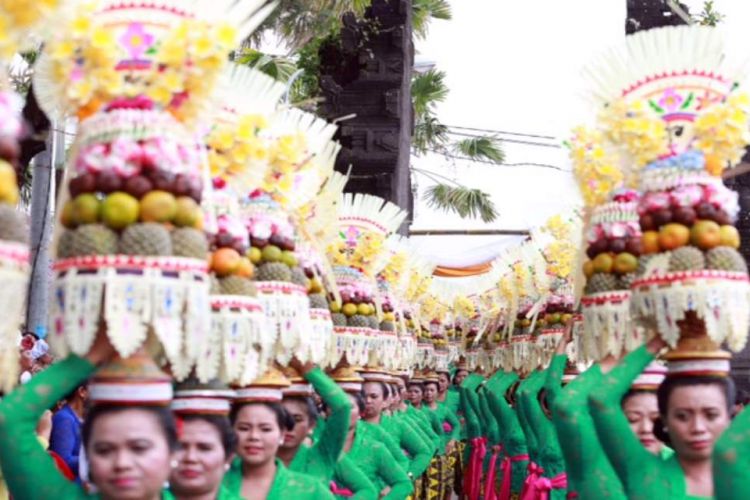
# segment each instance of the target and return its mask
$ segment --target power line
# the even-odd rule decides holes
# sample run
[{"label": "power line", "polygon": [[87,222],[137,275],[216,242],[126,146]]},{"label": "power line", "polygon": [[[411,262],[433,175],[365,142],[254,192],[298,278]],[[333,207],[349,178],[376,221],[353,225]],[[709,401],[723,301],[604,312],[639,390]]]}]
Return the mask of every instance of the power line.
[{"label": "power line", "polygon": [[445,125],[447,128],[461,130],[465,130],[483,132],[487,132],[505,135],[512,135],[516,136],[537,138],[544,139],[557,140],[558,138],[553,136],[533,134],[497,130],[458,126],[449,125]]},{"label": "power line", "polygon": [[[500,141],[509,143],[529,145],[552,148],[559,149],[563,147],[559,144],[554,144],[538,142],[530,141],[524,141],[516,139],[500,138],[496,138]],[[475,134],[470,134],[459,132],[454,132],[449,130],[446,134],[470,138],[477,138],[482,137]]]},{"label": "power line", "polygon": [[456,155],[435,149],[430,149],[426,149],[429,151],[451,159],[466,160],[478,163],[487,164],[499,167],[514,167],[527,166],[552,169],[564,172],[570,172],[570,170],[562,168],[558,166],[543,163],[531,162],[503,163],[499,163],[487,160],[478,159],[465,156]]}]

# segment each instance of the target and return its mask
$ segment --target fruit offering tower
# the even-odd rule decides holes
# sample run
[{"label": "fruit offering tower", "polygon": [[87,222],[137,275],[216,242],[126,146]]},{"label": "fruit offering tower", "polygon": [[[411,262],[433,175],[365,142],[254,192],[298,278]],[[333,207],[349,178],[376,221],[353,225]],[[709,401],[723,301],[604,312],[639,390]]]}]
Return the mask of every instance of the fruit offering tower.
[{"label": "fruit offering tower", "polygon": [[121,357],[128,357],[147,342],[153,356],[163,353],[177,378],[187,377],[198,357],[207,351],[210,330],[209,277],[207,270],[207,241],[202,229],[202,212],[199,205],[205,189],[202,145],[188,125],[196,125],[231,50],[270,12],[261,1],[237,2],[232,0],[181,2],[163,0],[159,2],[105,2],[81,5],[69,23],[62,23],[38,62],[34,85],[37,97],[51,116],[77,115],[81,121],[64,182],[59,213],[61,226],[58,232],[51,316],[52,340],[61,355],[69,350],[84,356],[102,325]]},{"label": "fruit offering tower", "polygon": [[51,0],[37,5],[30,2],[16,2],[4,5],[0,11],[0,21],[3,27],[3,36],[0,42],[0,133],[0,279],[3,285],[0,294],[0,305],[3,309],[5,318],[0,329],[0,391],[9,392],[18,381],[19,367],[18,358],[20,331],[28,284],[29,262],[28,234],[29,230],[26,216],[15,209],[19,199],[20,141],[25,132],[24,121],[22,116],[23,100],[12,88],[8,79],[8,67],[17,53],[34,49],[39,41],[34,34],[45,32],[54,16],[63,5],[62,1]]},{"label": "fruit offering tower", "polygon": [[264,74],[246,67],[231,65],[225,74],[215,98],[216,106],[212,126],[205,139],[213,187],[204,203],[206,222],[205,226],[209,239],[211,283],[211,330],[207,350],[198,356],[196,374],[202,381],[218,377],[229,383],[248,384],[267,369],[272,355],[273,342],[267,339],[267,317],[258,299],[253,277],[258,256],[250,250],[250,240],[244,222],[240,217],[237,190],[254,181],[258,183],[263,177],[267,164],[264,158],[269,142],[260,135],[273,114],[284,91],[284,86]]},{"label": "fruit offering tower", "polygon": [[381,360],[382,346],[380,331],[379,305],[375,302],[377,298],[377,287],[376,276],[388,262],[386,240],[405,221],[406,213],[397,206],[378,197],[367,194],[343,194],[338,213],[338,238],[328,246],[328,256],[333,266],[342,303],[332,303],[334,331],[329,363],[335,365],[344,360],[352,365],[366,365],[371,356]]},{"label": "fruit offering tower", "polygon": [[393,235],[387,240],[388,256],[386,265],[377,276],[377,287],[382,316],[379,326],[379,330],[383,340],[383,349],[381,355],[380,365],[389,370],[396,369],[403,365],[402,357],[406,354],[402,350],[401,338],[407,335],[403,313],[403,299],[406,289],[408,275],[407,272],[409,264],[409,248],[408,240],[398,235]]},{"label": "fruit offering tower", "polygon": [[635,320],[657,331],[673,350],[666,356],[670,359],[696,360],[728,357],[717,347],[724,342],[734,351],[744,347],[750,323],[750,285],[744,260],[738,252],[739,238],[733,225],[738,212],[737,195],[722,184],[721,173],[738,163],[750,139],[747,127],[750,98],[738,88],[741,64],[736,64],[717,29],[690,26],[652,30],[629,37],[625,45],[610,53],[591,70],[598,73],[593,92],[604,109],[599,123],[605,134],[637,168],[636,176],[642,196],[638,202],[642,240],[641,270],[632,284],[631,310]]},{"label": "fruit offering tower", "polygon": [[331,140],[336,127],[308,113],[295,109],[277,112],[262,135],[270,140],[267,156],[268,168],[259,184],[247,183],[240,201],[242,216],[249,234],[251,247],[248,252],[256,267],[254,277],[259,299],[272,326],[270,336],[274,344],[273,357],[285,365],[294,356],[307,360],[317,341],[312,332],[306,273],[301,266],[297,247],[301,239],[295,212],[314,198],[333,171],[333,165],[340,146]]}]

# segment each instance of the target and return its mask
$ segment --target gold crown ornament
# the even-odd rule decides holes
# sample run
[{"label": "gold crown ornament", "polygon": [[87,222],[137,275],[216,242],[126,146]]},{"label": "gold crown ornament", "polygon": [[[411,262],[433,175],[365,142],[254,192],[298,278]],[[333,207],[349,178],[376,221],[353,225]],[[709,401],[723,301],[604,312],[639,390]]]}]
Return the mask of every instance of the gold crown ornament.
[{"label": "gold crown ornament", "polygon": [[235,395],[234,404],[271,403],[277,403],[282,401],[284,396],[284,390],[290,387],[292,383],[278,367],[271,366],[257,378],[248,384],[235,385]]}]

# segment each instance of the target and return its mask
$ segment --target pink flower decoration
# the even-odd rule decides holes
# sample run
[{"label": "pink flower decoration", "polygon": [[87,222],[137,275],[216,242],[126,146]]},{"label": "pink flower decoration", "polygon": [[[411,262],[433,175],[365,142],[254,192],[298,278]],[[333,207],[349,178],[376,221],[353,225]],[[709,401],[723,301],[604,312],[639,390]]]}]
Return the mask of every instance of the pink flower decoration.
[{"label": "pink flower decoration", "polygon": [[150,49],[154,42],[154,36],[146,32],[142,23],[138,22],[134,22],[129,25],[125,33],[121,36],[120,41],[127,51],[133,60],[140,60],[146,52]]},{"label": "pink flower decoration", "polygon": [[679,186],[670,192],[671,203],[673,207],[685,207],[689,208],[697,205],[702,201],[703,195],[703,191],[701,187],[697,185],[686,185],[684,186]]},{"label": "pink flower decoration", "polygon": [[673,111],[679,107],[683,102],[684,98],[676,92],[675,92],[674,88],[668,88],[664,93],[660,100],[658,102],[659,106],[666,109],[668,111]]}]

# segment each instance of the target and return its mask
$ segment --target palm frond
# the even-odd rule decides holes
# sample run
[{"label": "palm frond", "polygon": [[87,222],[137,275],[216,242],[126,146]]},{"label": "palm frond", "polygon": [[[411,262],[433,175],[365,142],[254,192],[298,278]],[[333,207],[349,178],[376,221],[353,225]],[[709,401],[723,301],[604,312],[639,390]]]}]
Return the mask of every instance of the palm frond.
[{"label": "palm frond", "polygon": [[297,65],[291,59],[281,56],[271,55],[252,49],[246,48],[241,53],[236,56],[236,62],[256,69],[279,81],[284,82],[288,81],[297,69]]},{"label": "palm frond", "polygon": [[438,150],[442,149],[448,140],[447,127],[438,121],[432,114],[428,113],[416,121],[412,141],[412,145],[414,152],[418,155],[424,154],[429,150]]},{"label": "palm frond", "polygon": [[433,108],[436,103],[444,101],[449,93],[449,90],[445,82],[445,72],[434,69],[431,69],[425,72],[415,75],[412,81],[411,90],[415,113],[416,117],[420,117]]},{"label": "palm frond", "polygon": [[454,212],[463,218],[475,218],[480,217],[483,222],[487,223],[495,221],[498,215],[495,207],[489,195],[481,190],[458,185],[454,186],[446,184],[436,184],[429,187],[425,195],[425,199],[429,206],[441,210],[448,212]]},{"label": "palm frond", "polygon": [[476,136],[478,137],[466,138],[461,140],[454,144],[454,151],[473,160],[481,160],[499,164],[503,164],[505,157],[499,139],[493,136]]},{"label": "palm frond", "polygon": [[450,4],[448,0],[414,0],[412,8],[412,24],[415,35],[419,38],[425,38],[427,34],[431,19],[449,20],[453,17]]}]

